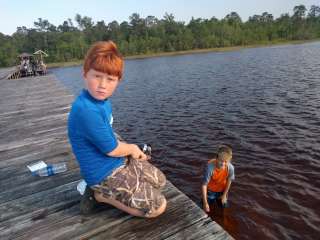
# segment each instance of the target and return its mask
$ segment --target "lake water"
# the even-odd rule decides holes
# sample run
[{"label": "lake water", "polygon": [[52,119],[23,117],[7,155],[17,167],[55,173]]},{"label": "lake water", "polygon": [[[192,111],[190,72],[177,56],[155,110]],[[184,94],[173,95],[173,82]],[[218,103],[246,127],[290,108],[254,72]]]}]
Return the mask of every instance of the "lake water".
[{"label": "lake water", "polygon": [[[152,145],[154,158],[152,162],[164,172],[170,181],[196,202],[200,202],[200,190],[202,170],[208,158],[208,154],[213,152],[220,143],[228,143],[234,148],[233,163],[235,167],[236,179],[232,184],[229,196],[230,208],[223,213],[218,209],[212,217],[237,239],[319,239],[320,213],[320,42],[249,49],[231,52],[211,53],[132,60],[126,60],[124,79],[112,99],[116,130],[129,142],[145,142]],[[80,67],[52,69],[56,75],[74,94],[78,94],[83,86]]]}]

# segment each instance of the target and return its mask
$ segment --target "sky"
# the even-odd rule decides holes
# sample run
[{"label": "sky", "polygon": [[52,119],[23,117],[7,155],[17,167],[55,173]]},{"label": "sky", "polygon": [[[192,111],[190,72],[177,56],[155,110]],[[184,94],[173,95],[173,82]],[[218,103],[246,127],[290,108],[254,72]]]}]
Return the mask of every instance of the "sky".
[{"label": "sky", "polygon": [[28,0],[24,1],[18,0],[0,0],[0,32],[7,35],[10,35],[15,32],[18,26],[25,26],[28,28],[34,28],[34,23],[39,18],[46,19],[52,24],[56,26],[62,24],[64,20],[71,18],[75,24],[74,18],[77,13],[83,16],[91,17],[94,22],[104,20],[106,24],[114,20],[120,23],[124,21],[129,21],[129,16],[133,13],[138,13],[140,17],[144,18],[150,15],[162,19],[166,12],[174,15],[176,21],[183,21],[187,24],[192,17],[209,19],[213,17],[220,19],[224,18],[228,14],[233,11],[239,14],[243,21],[247,21],[249,17],[258,14],[265,12],[271,13],[276,18],[285,13],[292,14],[294,6],[302,4],[309,9],[311,5],[315,5],[320,6],[320,0],[270,0],[266,1],[262,0],[168,0],[116,0],[44,0]]}]

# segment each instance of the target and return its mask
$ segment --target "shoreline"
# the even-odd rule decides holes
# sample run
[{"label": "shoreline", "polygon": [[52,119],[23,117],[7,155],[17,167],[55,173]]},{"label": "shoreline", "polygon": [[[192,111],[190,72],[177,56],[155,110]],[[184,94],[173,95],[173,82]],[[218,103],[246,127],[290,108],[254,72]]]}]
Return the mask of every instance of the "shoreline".
[{"label": "shoreline", "polygon": [[[274,42],[257,44],[249,45],[236,46],[216,48],[198,49],[186,50],[182,51],[166,52],[152,53],[148,54],[134,55],[124,57],[125,60],[140,59],[151,58],[156,57],[175,56],[193,54],[197,54],[213,52],[223,52],[238,51],[243,49],[254,48],[268,47],[285,45],[296,44],[301,44],[320,41],[320,39],[314,39],[312,40],[299,40]],[[54,68],[65,67],[78,66],[83,64],[83,60],[77,60],[77,61],[50,63],[46,64],[48,68]]]}]

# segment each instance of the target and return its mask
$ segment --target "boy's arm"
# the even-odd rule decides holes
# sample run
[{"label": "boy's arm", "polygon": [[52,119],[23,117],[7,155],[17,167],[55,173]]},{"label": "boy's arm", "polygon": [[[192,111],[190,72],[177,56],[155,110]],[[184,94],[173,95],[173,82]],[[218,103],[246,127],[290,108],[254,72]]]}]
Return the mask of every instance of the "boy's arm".
[{"label": "boy's arm", "polygon": [[229,179],[228,178],[226,187],[221,197],[221,200],[223,204],[227,202],[228,191],[229,191],[232,181]]},{"label": "boy's arm", "polygon": [[202,194],[203,204],[203,208],[205,212],[210,212],[210,208],[207,200],[207,185],[204,185],[203,183],[202,188]]},{"label": "boy's arm", "polygon": [[234,168],[232,164],[230,163],[228,163],[228,175],[227,184],[222,196],[221,197],[222,203],[226,203],[227,201],[228,193],[230,189],[231,183],[235,178]]},{"label": "boy's arm", "polygon": [[207,192],[208,184],[209,182],[213,171],[212,166],[213,166],[212,163],[208,163],[210,164],[206,164],[206,166],[204,170],[204,174],[203,177],[201,190],[202,194],[203,208],[205,212],[210,212],[210,208],[208,203]]},{"label": "boy's arm", "polygon": [[146,154],[142,152],[140,148],[137,145],[133,144],[129,144],[124,142],[118,141],[118,144],[116,148],[107,154],[108,156],[115,157],[121,157],[130,156],[135,159],[140,160],[148,160],[148,158]]}]

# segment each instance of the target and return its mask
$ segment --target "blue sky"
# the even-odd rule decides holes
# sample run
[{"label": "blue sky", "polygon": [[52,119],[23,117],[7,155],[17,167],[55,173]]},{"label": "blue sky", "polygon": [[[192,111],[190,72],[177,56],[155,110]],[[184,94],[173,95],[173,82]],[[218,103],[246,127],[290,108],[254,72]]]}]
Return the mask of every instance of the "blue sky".
[{"label": "blue sky", "polygon": [[152,0],[112,0],[51,0],[28,0],[24,1],[18,0],[0,0],[0,32],[11,35],[15,31],[17,26],[25,26],[29,28],[33,27],[33,22],[39,18],[46,19],[51,23],[57,26],[67,19],[71,17],[72,21],[77,13],[92,18],[94,22],[103,20],[107,23],[116,20],[120,23],[123,21],[128,21],[128,17],[133,13],[138,13],[144,18],[151,15],[161,19],[166,12],[171,13],[175,16],[175,20],[189,22],[192,16],[196,18],[205,18],[209,19],[214,16],[219,19],[223,18],[232,11],[236,11],[245,22],[250,15],[259,14],[265,11],[272,13],[274,17],[278,17],[283,13],[288,13],[292,14],[293,7],[300,4],[304,4],[309,9],[311,5],[316,5],[320,6],[320,0],[270,0],[266,1],[258,0],[180,0],[160,0],[156,1]]}]

